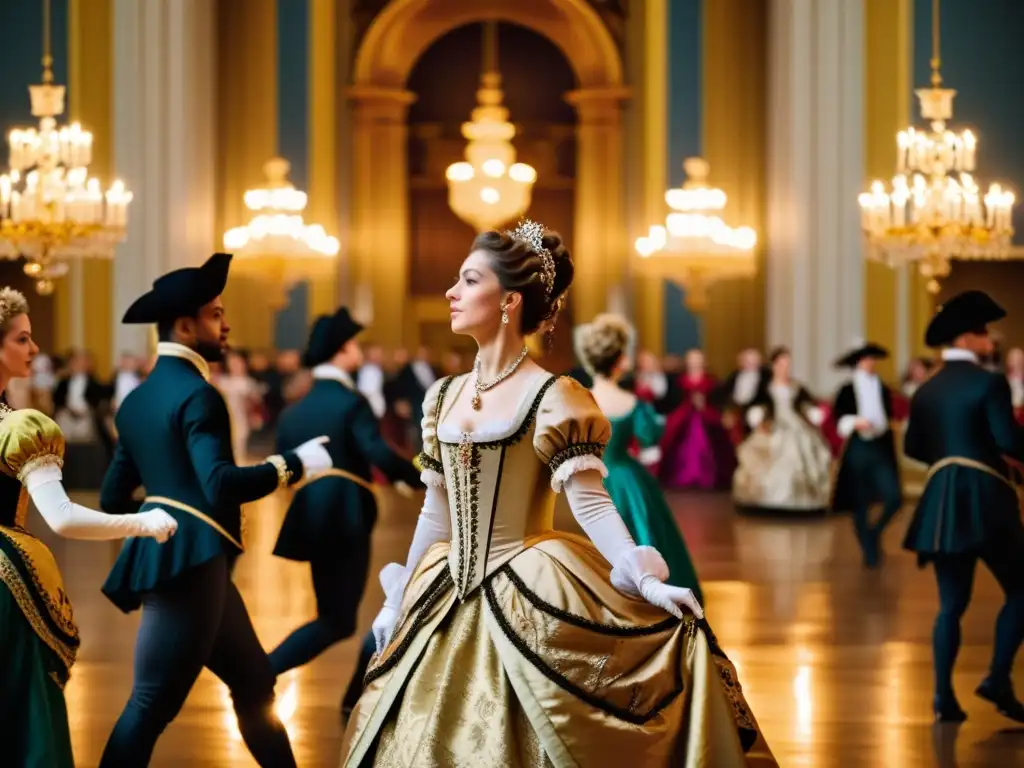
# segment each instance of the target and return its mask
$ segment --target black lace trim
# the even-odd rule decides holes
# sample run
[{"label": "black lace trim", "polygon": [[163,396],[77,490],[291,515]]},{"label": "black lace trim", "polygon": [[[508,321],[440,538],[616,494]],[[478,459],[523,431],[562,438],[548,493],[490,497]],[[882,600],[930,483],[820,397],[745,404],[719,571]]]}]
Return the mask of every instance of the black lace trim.
[{"label": "black lace trim", "polygon": [[444,471],[443,464],[442,462],[430,456],[425,452],[421,452],[417,458],[422,469],[431,471],[443,475]]},{"label": "black lace trim", "polygon": [[733,709],[734,716],[744,752],[748,751],[757,739],[757,730],[743,695],[741,685],[735,676],[732,664],[718,642],[716,636],[706,618],[695,620],[695,625],[703,632],[707,642],[718,672],[720,681]]},{"label": "black lace trim", "polygon": [[553,456],[548,463],[548,466],[553,475],[566,461],[580,456],[591,455],[601,458],[605,449],[605,445],[598,442],[583,442],[570,445]]},{"label": "black lace trim", "polygon": [[575,627],[606,635],[622,637],[651,635],[670,630],[683,621],[671,615],[654,625],[629,627],[603,624],[568,612],[546,602],[528,587],[515,571],[509,563],[500,568],[490,577],[489,582],[499,574],[505,575],[514,585],[532,604],[545,613]]},{"label": "black lace trim", "polygon": [[426,621],[426,617],[440,598],[453,584],[447,563],[444,563],[443,568],[424,593],[413,605],[405,615],[406,619],[396,626],[394,632],[399,632],[408,620],[408,616],[412,616],[412,626],[404,635],[399,645],[379,666],[371,667],[367,672],[364,678],[365,686],[391,671],[399,662],[404,655]]},{"label": "black lace trim", "polygon": [[465,542],[462,476],[459,467],[458,457],[459,447],[453,446],[448,446],[449,454],[449,463],[453,468],[451,482],[455,503],[456,539],[454,543],[456,548],[457,560],[455,579],[458,592],[461,594],[465,584],[464,575],[464,568],[466,547]]},{"label": "black lace trim", "polygon": [[484,592],[494,616],[503,633],[525,659],[529,661],[540,673],[567,692],[589,705],[621,720],[637,725],[641,725],[651,720],[674,701],[684,690],[680,661],[676,658],[675,687],[647,712],[637,713],[627,708],[621,708],[580,687],[551,668],[535,653],[526,644],[513,629],[502,612],[493,588],[492,580],[488,580],[484,587]]},{"label": "black lace trim", "polygon": [[562,376],[553,374],[540,388],[527,414],[516,431],[507,437],[492,441],[473,443],[478,449],[491,449],[514,446],[524,438],[532,426],[542,401],[549,388]]}]

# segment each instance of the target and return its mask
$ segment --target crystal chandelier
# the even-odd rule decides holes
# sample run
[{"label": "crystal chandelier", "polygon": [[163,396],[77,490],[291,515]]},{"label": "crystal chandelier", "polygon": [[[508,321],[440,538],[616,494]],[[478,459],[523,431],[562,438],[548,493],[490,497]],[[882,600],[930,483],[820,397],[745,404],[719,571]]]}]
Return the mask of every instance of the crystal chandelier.
[{"label": "crystal chandelier", "polygon": [[32,114],[40,119],[39,128],[13,129],[9,135],[9,172],[0,176],[0,258],[25,258],[24,273],[36,279],[36,291],[46,296],[54,291],[54,280],[68,273],[68,259],[90,257],[113,258],[116,244],[124,240],[127,226],[127,208],[133,197],[121,181],[116,181],[104,193],[98,179],[89,177],[93,136],[77,123],[58,128],[56,119],[64,112],[65,86],[53,84],[49,0],[43,0],[43,83],[29,86]]},{"label": "crystal chandelier", "polygon": [[955,132],[946,127],[952,116],[955,90],[942,88],[939,51],[939,0],[933,0],[933,45],[931,87],[916,90],[922,117],[929,122],[929,129],[921,130],[911,127],[897,135],[897,172],[889,191],[882,181],[873,181],[869,191],[859,195],[863,227],[868,240],[868,257],[893,266],[916,261],[931,293],[939,292],[939,279],[949,276],[951,259],[1007,259],[1014,256],[1011,244],[1013,234],[1012,217],[1015,195],[995,182],[984,195],[972,174],[975,169],[977,139],[971,131]]},{"label": "crystal chandelier", "polygon": [[752,228],[745,226],[734,228],[726,224],[718,214],[725,209],[727,198],[725,191],[708,186],[709,165],[704,159],[695,157],[684,160],[683,166],[687,179],[681,188],[668,190],[665,195],[666,204],[674,211],[666,217],[665,224],[651,226],[647,235],[636,240],[635,247],[640,259],[640,271],[681,282],[687,289],[687,305],[696,312],[706,308],[708,287],[717,280],[750,277],[756,274],[756,256],[757,234]]},{"label": "crystal chandelier", "polygon": [[449,190],[449,207],[463,220],[480,232],[496,228],[525,212],[530,205],[532,188],[538,174],[530,165],[515,162],[516,152],[511,143],[516,131],[514,125],[508,121],[508,111],[502,104],[501,76],[496,66],[496,24],[488,21],[484,26],[484,71],[481,77],[481,86],[477,92],[478,106],[472,111],[472,120],[463,124],[462,135],[468,142],[465,151],[466,161],[454,163],[447,168],[446,174]]},{"label": "crystal chandelier", "polygon": [[307,194],[296,189],[287,179],[290,169],[289,161],[276,156],[262,167],[267,180],[265,187],[249,190],[244,193],[245,206],[254,214],[248,224],[228,230],[223,239],[225,249],[240,258],[264,256],[296,256],[335,257],[339,250],[339,240],[327,235],[322,225],[305,225],[302,213],[307,206]]}]

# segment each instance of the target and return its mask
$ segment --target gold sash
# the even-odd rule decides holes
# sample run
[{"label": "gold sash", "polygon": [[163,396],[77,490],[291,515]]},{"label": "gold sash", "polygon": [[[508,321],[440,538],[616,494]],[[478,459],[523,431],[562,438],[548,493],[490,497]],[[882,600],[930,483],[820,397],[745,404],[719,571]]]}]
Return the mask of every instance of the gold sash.
[{"label": "gold sash", "polygon": [[949,456],[931,465],[928,469],[925,479],[925,486],[937,472],[949,466],[957,465],[979,470],[1002,481],[1019,495],[1020,491],[1018,484],[1000,473],[998,471],[984,463],[970,458],[957,456]]},{"label": "gold sash", "polygon": [[210,526],[240,550],[244,550],[242,543],[228,532],[226,529],[206,514],[195,508],[171,498],[159,496],[146,496],[144,503],[162,506],[168,506],[186,513],[195,517]]},{"label": "gold sash", "polygon": [[305,478],[296,485],[294,490],[297,491],[317,481],[326,477],[339,477],[353,482],[369,491],[379,500],[380,489],[374,484],[348,471],[336,468],[330,468],[311,477]]}]

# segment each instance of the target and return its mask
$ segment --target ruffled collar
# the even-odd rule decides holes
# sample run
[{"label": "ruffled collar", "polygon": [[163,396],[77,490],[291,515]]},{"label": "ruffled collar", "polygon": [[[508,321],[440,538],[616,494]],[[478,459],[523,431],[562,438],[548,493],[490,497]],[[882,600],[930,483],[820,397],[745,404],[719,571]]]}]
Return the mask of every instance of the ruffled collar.
[{"label": "ruffled collar", "polygon": [[210,383],[211,375],[209,364],[201,355],[194,350],[186,346],[172,342],[159,342],[157,346],[157,355],[161,357],[172,357],[184,360],[192,364],[206,381]]}]

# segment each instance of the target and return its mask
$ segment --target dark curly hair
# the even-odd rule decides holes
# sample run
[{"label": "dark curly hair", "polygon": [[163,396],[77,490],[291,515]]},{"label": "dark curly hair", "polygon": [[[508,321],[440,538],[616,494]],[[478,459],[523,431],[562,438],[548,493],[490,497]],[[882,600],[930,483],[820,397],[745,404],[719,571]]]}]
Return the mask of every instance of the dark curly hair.
[{"label": "dark curly hair", "polygon": [[561,301],[572,282],[574,274],[574,266],[568,250],[557,233],[545,232],[541,243],[554,259],[555,269],[554,285],[549,298],[544,283],[541,256],[524,240],[513,238],[510,234],[494,231],[488,231],[478,235],[474,241],[471,251],[483,250],[489,255],[492,266],[503,289],[520,293],[522,299],[521,332],[525,334],[535,333],[546,323],[554,319],[561,305]]}]

